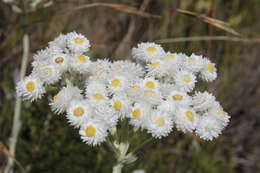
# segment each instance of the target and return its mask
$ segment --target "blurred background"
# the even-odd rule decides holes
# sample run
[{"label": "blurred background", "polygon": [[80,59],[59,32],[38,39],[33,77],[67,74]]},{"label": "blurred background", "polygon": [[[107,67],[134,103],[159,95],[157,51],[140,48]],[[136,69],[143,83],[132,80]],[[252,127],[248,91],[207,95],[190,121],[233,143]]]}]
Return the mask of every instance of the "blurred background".
[{"label": "blurred background", "polygon": [[[217,64],[219,78],[211,84],[202,84],[202,88],[214,93],[225,109],[231,116],[231,122],[218,139],[211,141],[203,141],[192,135],[185,135],[175,130],[171,136],[147,144],[138,154],[138,160],[133,164],[127,166],[123,172],[129,173],[136,169],[143,169],[148,173],[217,173],[221,172],[230,173],[260,173],[260,56],[260,0],[254,0],[161,0],[103,0],[103,4],[96,0],[1,0],[0,5],[0,162],[0,172],[4,170],[7,164],[8,157],[12,157],[9,151],[9,138],[12,132],[14,112],[16,102],[15,93],[15,82],[19,80],[23,51],[24,34],[28,35],[30,44],[27,74],[31,71],[30,63],[35,52],[47,46],[48,41],[52,40],[61,33],[74,31],[84,34],[92,43],[91,53],[94,58],[125,59],[131,59],[130,52],[131,48],[141,41],[155,41],[162,44],[165,49],[174,52],[192,53],[205,55]],[[16,146],[16,159],[19,164],[15,164],[14,172],[22,172],[19,163],[27,172],[46,172],[105,173],[110,172],[115,161],[109,152],[100,147],[90,147],[81,142],[78,131],[67,125],[66,119],[51,113],[48,103],[49,97],[47,96],[33,103],[22,101],[21,118],[22,123]],[[140,143],[149,135],[143,134],[133,140],[135,144]]]}]

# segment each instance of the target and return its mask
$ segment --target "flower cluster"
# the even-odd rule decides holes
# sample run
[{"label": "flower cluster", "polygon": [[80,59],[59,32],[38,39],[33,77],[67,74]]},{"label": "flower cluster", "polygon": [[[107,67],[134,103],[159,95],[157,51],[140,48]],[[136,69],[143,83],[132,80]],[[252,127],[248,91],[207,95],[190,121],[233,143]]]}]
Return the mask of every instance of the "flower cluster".
[{"label": "flower cluster", "polygon": [[[176,53],[166,52],[160,45],[153,43],[141,43],[131,50],[135,62],[125,60],[112,62],[106,59],[92,61],[88,55],[90,44],[87,38],[83,35],[73,32],[65,35],[61,35],[49,43],[47,48],[36,53],[32,64],[33,68],[32,73],[17,84],[17,94],[25,100],[29,100],[33,101],[42,97],[48,87],[60,81],[67,82],[51,100],[50,105],[53,111],[58,114],[64,114],[68,120],[69,124],[79,129],[79,133],[83,141],[90,145],[97,145],[105,141],[108,134],[117,127],[118,121],[126,118],[131,125],[136,129],[145,130],[155,138],[159,138],[167,136],[172,132],[174,127],[184,132],[193,132],[200,137],[206,140],[211,140],[217,137],[228,123],[230,118],[213,95],[206,91],[202,92],[197,92],[193,90],[198,79],[208,82],[215,80],[217,76],[215,64],[204,57],[193,54],[190,56],[180,53]],[[72,80],[73,73],[75,78],[82,77],[81,86]]]}]

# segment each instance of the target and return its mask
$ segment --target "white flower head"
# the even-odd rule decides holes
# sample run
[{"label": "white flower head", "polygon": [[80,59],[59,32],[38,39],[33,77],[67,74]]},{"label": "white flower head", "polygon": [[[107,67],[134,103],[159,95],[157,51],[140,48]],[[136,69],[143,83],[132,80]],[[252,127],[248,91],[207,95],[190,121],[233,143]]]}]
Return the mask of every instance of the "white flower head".
[{"label": "white flower head", "polygon": [[38,77],[39,75],[40,80],[41,80],[46,83],[48,84],[52,84],[58,81],[61,77],[61,73],[59,69],[59,68],[56,67],[56,65],[42,65],[44,66],[39,66],[39,68],[36,68],[34,71],[34,72]]},{"label": "white flower head", "polygon": [[192,132],[195,128],[197,124],[198,120],[198,116],[194,110],[190,107],[179,107],[174,114],[174,122],[178,130],[180,130],[184,132]]},{"label": "white flower head", "polygon": [[148,42],[146,43],[141,43],[137,45],[137,48],[134,48],[132,49],[132,53],[133,57],[139,59],[143,61],[150,62],[154,59],[159,59],[164,55],[164,51],[162,47],[160,45],[153,43]]},{"label": "white flower head", "polygon": [[194,89],[196,81],[196,77],[193,73],[186,71],[181,71],[177,72],[177,73],[175,77],[175,82],[176,86],[180,89],[179,90],[186,92],[190,92]]},{"label": "white flower head", "polygon": [[109,79],[108,80],[108,87],[111,93],[121,92],[128,87],[129,84],[126,78],[122,76],[114,76]]},{"label": "white flower head", "polygon": [[148,117],[151,111],[151,109],[150,105],[143,103],[135,103],[134,106],[133,106],[130,114],[128,114],[128,116],[130,119],[130,125],[131,123],[134,127],[139,128],[144,128],[146,125]]},{"label": "white flower head", "polygon": [[76,55],[72,55],[70,61],[70,67],[75,71],[79,73],[84,74],[88,73],[90,70],[90,68],[89,68],[91,64],[90,58],[89,57],[82,54],[74,54]]},{"label": "white flower head", "polygon": [[92,63],[90,67],[90,71],[92,79],[98,80],[103,82],[108,81],[106,80],[110,77],[111,67],[111,62],[108,62],[110,61],[106,59],[102,60],[98,59],[97,61]]},{"label": "white flower head", "polygon": [[99,145],[103,142],[104,142],[108,133],[106,127],[102,122],[98,121],[89,121],[87,122],[81,126],[79,133],[81,135],[81,139],[86,143],[93,146]]},{"label": "white flower head", "polygon": [[151,63],[149,63],[146,65],[147,73],[148,71],[147,76],[151,76],[162,77],[167,75],[168,73],[169,75],[169,70],[167,70],[171,68],[171,65],[166,62],[159,59],[155,59],[157,60],[152,60]]},{"label": "white flower head", "polygon": [[89,41],[85,36],[81,34],[77,34],[76,32],[72,32],[68,34],[67,35],[67,45],[70,50],[74,53],[78,53],[80,54],[88,51],[90,47],[90,45]]},{"label": "white flower head", "polygon": [[173,90],[169,95],[167,99],[169,102],[179,106],[183,106],[187,105],[186,106],[191,104],[191,99],[189,95],[187,93],[180,91]]},{"label": "white flower head", "polygon": [[78,128],[79,127],[84,124],[87,120],[91,118],[92,114],[92,110],[90,106],[88,105],[87,100],[72,100],[69,107],[68,107],[66,116],[70,124]]},{"label": "white flower head", "polygon": [[66,86],[61,89],[57,95],[55,95],[51,101],[50,105],[52,109],[55,113],[60,114],[66,111],[70,105],[70,102],[73,100],[79,100],[83,99],[83,96],[81,95],[82,91],[79,88],[70,86]]},{"label": "white flower head", "polygon": [[69,62],[69,58],[67,54],[59,53],[60,54],[55,54],[51,55],[49,62],[50,60],[50,64],[56,65],[56,67],[60,69],[63,72],[67,70],[68,68]]},{"label": "white flower head", "polygon": [[23,98],[24,100],[28,100],[33,101],[37,99],[42,97],[42,96],[45,92],[45,88],[44,88],[42,83],[40,79],[35,75],[31,75],[29,76],[24,78],[24,79],[17,83],[16,90],[18,98],[19,97]]},{"label": "white flower head", "polygon": [[206,91],[202,92],[196,92],[194,96],[192,98],[192,103],[194,110],[199,111],[205,111],[215,106],[216,106],[216,100],[215,96],[214,96],[210,93]]},{"label": "white flower head", "polygon": [[48,43],[49,45],[49,47],[58,47],[62,49],[65,49],[67,45],[67,40],[68,36],[63,34],[61,34],[52,41]]},{"label": "white flower head", "polygon": [[153,111],[150,116],[147,123],[147,127],[148,133],[151,133],[153,137],[158,138],[164,137],[168,136],[171,131],[172,131],[173,125],[173,120],[171,115],[169,115],[169,113],[161,111]]},{"label": "white flower head", "polygon": [[119,116],[120,117],[124,118],[125,117],[129,114],[130,114],[131,108],[131,102],[127,96],[123,94],[119,94],[121,95],[114,95],[110,102],[112,107]]},{"label": "white flower head", "polygon": [[204,61],[203,57],[198,55],[192,54],[192,55],[188,57],[189,56],[186,56],[184,62],[183,67],[184,69],[194,73],[199,72],[203,67]]},{"label": "white flower head", "polygon": [[214,118],[210,117],[210,115],[202,115],[199,120],[195,131],[197,135],[201,138],[205,140],[212,140],[214,138],[218,137],[221,132],[223,128],[221,126]]},{"label": "white flower head", "polygon": [[203,66],[200,72],[200,77],[205,81],[210,82],[216,79],[217,77],[217,71],[214,63],[210,62],[208,59],[204,59],[203,64]]}]

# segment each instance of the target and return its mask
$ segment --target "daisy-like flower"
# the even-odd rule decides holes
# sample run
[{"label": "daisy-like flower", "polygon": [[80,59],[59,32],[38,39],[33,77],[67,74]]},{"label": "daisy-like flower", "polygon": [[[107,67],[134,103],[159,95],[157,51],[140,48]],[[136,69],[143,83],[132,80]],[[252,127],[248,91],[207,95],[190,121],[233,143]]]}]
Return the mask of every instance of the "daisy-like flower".
[{"label": "daisy-like flower", "polygon": [[198,120],[198,116],[192,108],[188,107],[180,107],[174,114],[174,122],[178,130],[180,130],[184,132],[184,133],[188,132],[192,132],[195,128],[197,124]]},{"label": "daisy-like flower", "polygon": [[102,122],[98,121],[89,121],[87,122],[81,126],[79,133],[81,135],[81,139],[86,143],[93,146],[99,145],[103,142],[104,142],[108,133],[107,134],[107,129],[105,125]]},{"label": "daisy-like flower", "polygon": [[86,90],[86,95],[90,102],[90,104],[92,104],[94,106],[102,104],[107,104],[108,102],[108,95],[107,90],[105,84],[104,84],[100,82],[97,82],[93,81],[87,85]]},{"label": "daisy-like flower", "polygon": [[143,90],[141,95],[140,100],[144,101],[142,102],[147,102],[147,103],[155,105],[160,103],[162,100],[162,96],[160,92],[158,91],[160,90],[149,90],[145,89],[147,90]]},{"label": "daisy-like flower", "polygon": [[91,118],[92,114],[92,110],[90,106],[87,104],[87,100],[73,100],[67,110],[67,114],[66,116],[70,124],[78,128],[79,127],[84,124],[87,120]]},{"label": "daisy-like flower", "polygon": [[194,89],[196,81],[196,76],[190,72],[186,71],[181,71],[177,72],[177,73],[175,77],[175,82],[176,86],[180,89],[179,90],[186,92],[190,92]]},{"label": "daisy-like flower", "polygon": [[62,49],[65,49],[67,45],[67,40],[68,36],[63,34],[60,34],[59,36],[54,39],[55,40],[48,43],[49,45],[49,47],[58,47]]},{"label": "daisy-like flower", "polygon": [[125,90],[128,86],[128,82],[125,77],[121,76],[115,76],[110,79],[108,79],[108,87],[111,93],[120,92],[124,91],[124,88]]},{"label": "daisy-like flower", "polygon": [[191,104],[191,100],[190,96],[186,93],[181,91],[175,91],[175,90],[171,92],[168,97],[167,100],[171,103],[177,106],[183,106],[187,105],[186,106]]},{"label": "daisy-like flower", "polygon": [[45,92],[45,88],[44,88],[42,83],[40,79],[35,75],[31,75],[29,76],[24,78],[24,79],[17,83],[16,90],[18,98],[19,97],[23,98],[24,100],[28,100],[33,101],[37,99],[42,97],[42,96]]},{"label": "daisy-like flower", "polygon": [[114,95],[111,101],[111,105],[114,110],[118,113],[119,117],[122,117],[123,118],[130,113],[131,103],[131,102],[127,96],[123,94],[119,94],[121,95]]},{"label": "daisy-like flower", "polygon": [[229,121],[230,121],[230,117],[227,112],[225,112],[222,106],[217,102],[216,103],[213,107],[212,105],[212,108],[208,110],[208,114],[214,117],[216,120],[217,121],[223,126],[221,127],[226,127]]},{"label": "daisy-like flower", "polygon": [[111,62],[108,61],[110,60],[105,59],[103,60],[97,60],[97,61],[92,63],[90,67],[90,71],[91,77],[90,81],[94,81],[92,79],[101,81],[102,82],[108,81],[107,80],[109,77],[110,79],[111,69]]},{"label": "daisy-like flower", "polygon": [[60,53],[61,54],[53,54],[50,58],[50,62],[51,64],[56,65],[56,67],[60,69],[62,72],[66,71],[68,67],[69,61],[68,55]]},{"label": "daisy-like flower", "polygon": [[200,72],[200,77],[205,81],[210,82],[216,79],[217,78],[217,74],[215,66],[215,64],[211,62],[207,59],[204,59],[203,64],[203,66]]},{"label": "daisy-like flower", "polygon": [[128,114],[128,116],[130,119],[130,124],[137,128],[145,128],[147,121],[149,115],[151,111],[151,107],[147,104],[141,103],[135,103],[134,106],[133,106],[130,114]]},{"label": "daisy-like flower", "polygon": [[61,77],[61,73],[59,69],[60,68],[58,68],[54,65],[47,65],[45,66],[40,66],[40,67],[35,69],[34,73],[44,82],[48,84],[52,84],[58,81]]},{"label": "daisy-like flower", "polygon": [[82,54],[80,53],[87,52],[89,50],[90,46],[89,40],[83,35],[81,34],[77,34],[76,32],[72,32],[67,35],[68,39],[67,37],[67,45],[72,52]]},{"label": "daisy-like flower", "polygon": [[211,106],[216,106],[216,101],[215,96],[214,96],[210,93],[206,91],[204,92],[196,92],[194,96],[192,98],[192,103],[194,110],[199,111],[205,111],[211,108],[213,107]]},{"label": "daisy-like flower", "polygon": [[158,111],[153,111],[151,115],[148,120],[147,127],[148,133],[151,133],[153,137],[158,138],[164,137],[168,136],[171,131],[172,131],[173,125],[173,120],[171,116],[166,112]]},{"label": "daisy-like flower", "polygon": [[50,105],[52,109],[55,113],[60,114],[66,111],[70,105],[70,102],[73,100],[82,100],[83,98],[82,94],[81,96],[82,91],[79,88],[70,86],[66,86],[61,89],[57,95],[55,95],[51,101]]},{"label": "daisy-like flower", "polygon": [[186,56],[184,62],[183,67],[187,70],[194,73],[198,72],[203,68],[204,60],[202,56],[197,56],[199,55],[192,54],[190,57]]},{"label": "daisy-like flower", "polygon": [[157,60],[152,60],[151,63],[147,64],[146,67],[148,74],[147,72],[147,76],[151,76],[162,77],[167,75],[168,73],[168,71],[169,67],[166,67],[170,65],[166,63],[166,62],[159,59],[155,59]]},{"label": "daisy-like flower", "polygon": [[218,137],[221,132],[223,128],[221,126],[214,118],[210,117],[210,115],[202,115],[199,120],[195,131],[197,135],[201,138],[205,140],[212,140],[214,138]]},{"label": "daisy-like flower", "polygon": [[153,43],[148,42],[146,43],[141,43],[137,45],[137,48],[133,48],[132,51],[132,53],[133,57],[139,59],[143,61],[150,62],[155,59],[159,59],[160,58],[164,55],[164,51],[162,47],[160,45]]},{"label": "daisy-like flower", "polygon": [[75,54],[77,55],[73,55],[70,60],[70,65],[72,69],[73,70],[82,74],[85,74],[89,72],[90,70],[89,68],[91,64],[90,58],[87,56],[80,54]]},{"label": "daisy-like flower", "polygon": [[158,81],[153,78],[147,77],[149,78],[145,78],[142,83],[142,87],[146,90],[155,90],[159,89],[159,86]]}]

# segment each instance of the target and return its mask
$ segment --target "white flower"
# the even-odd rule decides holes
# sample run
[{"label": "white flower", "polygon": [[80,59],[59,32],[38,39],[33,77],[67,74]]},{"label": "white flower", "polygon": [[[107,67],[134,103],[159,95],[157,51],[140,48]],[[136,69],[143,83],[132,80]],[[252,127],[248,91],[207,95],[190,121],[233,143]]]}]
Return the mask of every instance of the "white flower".
[{"label": "white flower", "polygon": [[122,76],[115,76],[107,80],[109,81],[108,87],[111,93],[120,92],[125,91],[123,90],[127,88],[129,84],[126,78]]},{"label": "white flower", "polygon": [[77,34],[76,32],[72,32],[68,34],[67,35],[67,44],[70,50],[75,53],[79,53],[80,54],[88,51],[90,47],[90,45],[89,41],[85,36],[81,34]]},{"label": "white flower", "polygon": [[81,135],[81,139],[86,143],[93,146],[99,145],[103,142],[104,142],[107,135],[108,134],[107,131],[106,127],[102,122],[98,121],[89,121],[87,122],[81,126],[79,133]]},{"label": "white flower", "polygon": [[169,95],[167,99],[169,102],[175,104],[173,105],[181,106],[185,106],[185,105],[187,106],[191,104],[191,100],[190,96],[186,93],[181,91],[177,91],[173,90]]},{"label": "white flower", "polygon": [[177,73],[175,77],[175,82],[176,86],[180,89],[179,90],[186,92],[189,92],[193,90],[195,86],[196,80],[196,76],[193,74],[187,71],[181,71],[177,72]]},{"label": "white flower", "polygon": [[216,106],[216,101],[215,96],[214,96],[210,93],[206,91],[202,92],[196,92],[194,96],[192,98],[192,103],[194,110],[199,111],[205,111],[215,106]]},{"label": "white flower", "polygon": [[164,137],[168,136],[170,132],[171,132],[173,127],[173,123],[172,116],[171,116],[166,112],[160,111],[156,111],[156,110],[152,112],[148,120],[147,127],[148,133],[151,133],[153,137],[158,138]]},{"label": "white flower", "polygon": [[59,53],[60,54],[55,54],[51,55],[50,60],[49,60],[51,64],[56,65],[56,67],[60,69],[63,72],[67,70],[69,62],[69,58],[67,54]]},{"label": "white flower", "polygon": [[187,132],[192,132],[195,128],[198,121],[198,116],[192,108],[188,107],[181,107],[177,109],[177,110],[174,114],[174,122],[176,126],[177,129],[183,131],[184,133]]},{"label": "white flower", "polygon": [[111,62],[108,62],[110,61],[105,59],[103,60],[97,60],[97,61],[92,63],[90,67],[91,78],[90,79],[91,81],[96,80],[98,80],[102,82],[108,81],[106,80],[110,77],[111,69]]},{"label": "white flower", "polygon": [[79,100],[83,99],[83,96],[81,95],[82,91],[78,88],[77,87],[67,86],[62,88],[57,95],[55,95],[51,101],[50,105],[52,109],[55,113],[60,114],[66,111],[70,105],[70,102],[73,100]]},{"label": "white flower", "polygon": [[210,117],[210,115],[202,115],[199,120],[195,131],[198,136],[200,136],[200,138],[207,140],[212,140],[214,138],[218,137],[221,132],[222,128],[220,125],[214,118]]},{"label": "white flower", "polygon": [[96,106],[102,104],[107,104],[108,102],[108,93],[105,84],[102,83],[97,81],[92,81],[91,83],[87,83],[86,90],[86,96],[89,100],[91,105]]},{"label": "white flower", "polygon": [[165,66],[166,70],[169,74],[170,75],[172,76],[173,75],[182,68],[184,60],[186,57],[186,55],[181,53],[172,53],[168,52],[162,57],[164,57],[163,59],[166,65]]},{"label": "white flower", "polygon": [[130,124],[137,128],[144,128],[146,125],[148,117],[151,111],[151,107],[147,104],[141,103],[135,103],[134,106],[133,106],[130,114],[128,114],[128,116],[130,119]]},{"label": "white flower", "polygon": [[203,66],[200,72],[200,77],[205,81],[210,82],[216,79],[217,78],[217,74],[215,66],[215,64],[211,62],[207,59],[204,59],[203,64]]},{"label": "white flower", "polygon": [[37,99],[42,97],[42,96],[45,92],[45,88],[44,88],[42,83],[40,79],[35,75],[31,75],[29,76],[24,78],[24,79],[17,83],[16,90],[18,98],[19,97],[23,98],[24,100],[28,100],[33,101]]},{"label": "white flower", "polygon": [[149,63],[146,65],[147,73],[148,71],[147,76],[152,76],[161,77],[165,76],[170,73],[169,72],[168,70],[170,65],[166,62],[159,59],[155,59],[157,60],[152,60],[151,63]]},{"label": "white flower", "polygon": [[76,127],[80,127],[83,124],[89,119],[90,119],[92,115],[92,111],[91,107],[87,104],[87,100],[72,100],[70,104],[70,105],[67,110],[67,114],[66,116],[70,124]]},{"label": "white flower", "polygon": [[186,56],[185,59],[183,66],[183,68],[184,68],[189,71],[192,72],[197,73],[195,72],[199,72],[202,68],[204,64],[204,60],[203,57],[198,55],[193,54],[189,57]]},{"label": "white flower", "polygon": [[139,59],[143,61],[152,62],[150,61],[154,59],[158,59],[160,58],[164,55],[164,51],[162,47],[159,45],[154,43],[150,43],[148,42],[146,43],[141,43],[137,45],[137,48],[133,48],[132,51],[132,53],[133,57]]},{"label": "white flower", "polygon": [[142,83],[142,87],[146,90],[155,90],[159,89],[159,86],[158,81],[153,78],[147,77],[149,78],[145,78]]},{"label": "white flower", "polygon": [[54,41],[49,42],[49,46],[52,47],[58,47],[62,49],[65,49],[67,45],[67,40],[68,36],[63,34],[60,34],[59,36],[54,39]]},{"label": "white flower", "polygon": [[121,95],[114,95],[111,101],[111,105],[113,109],[117,112],[119,116],[123,118],[127,116],[129,113],[130,115],[131,103],[131,102],[127,96],[123,94],[119,94]]},{"label": "white flower", "polygon": [[48,84],[52,84],[58,81],[61,77],[61,73],[59,69],[60,68],[58,68],[54,65],[42,65],[44,66],[39,66],[39,68],[36,68],[34,72],[38,76],[39,76],[40,79],[44,82]]},{"label": "white flower", "polygon": [[88,73],[90,70],[90,68],[89,68],[91,64],[90,58],[87,56],[80,54],[76,54],[72,56],[70,60],[70,65],[73,70],[82,74]]}]

